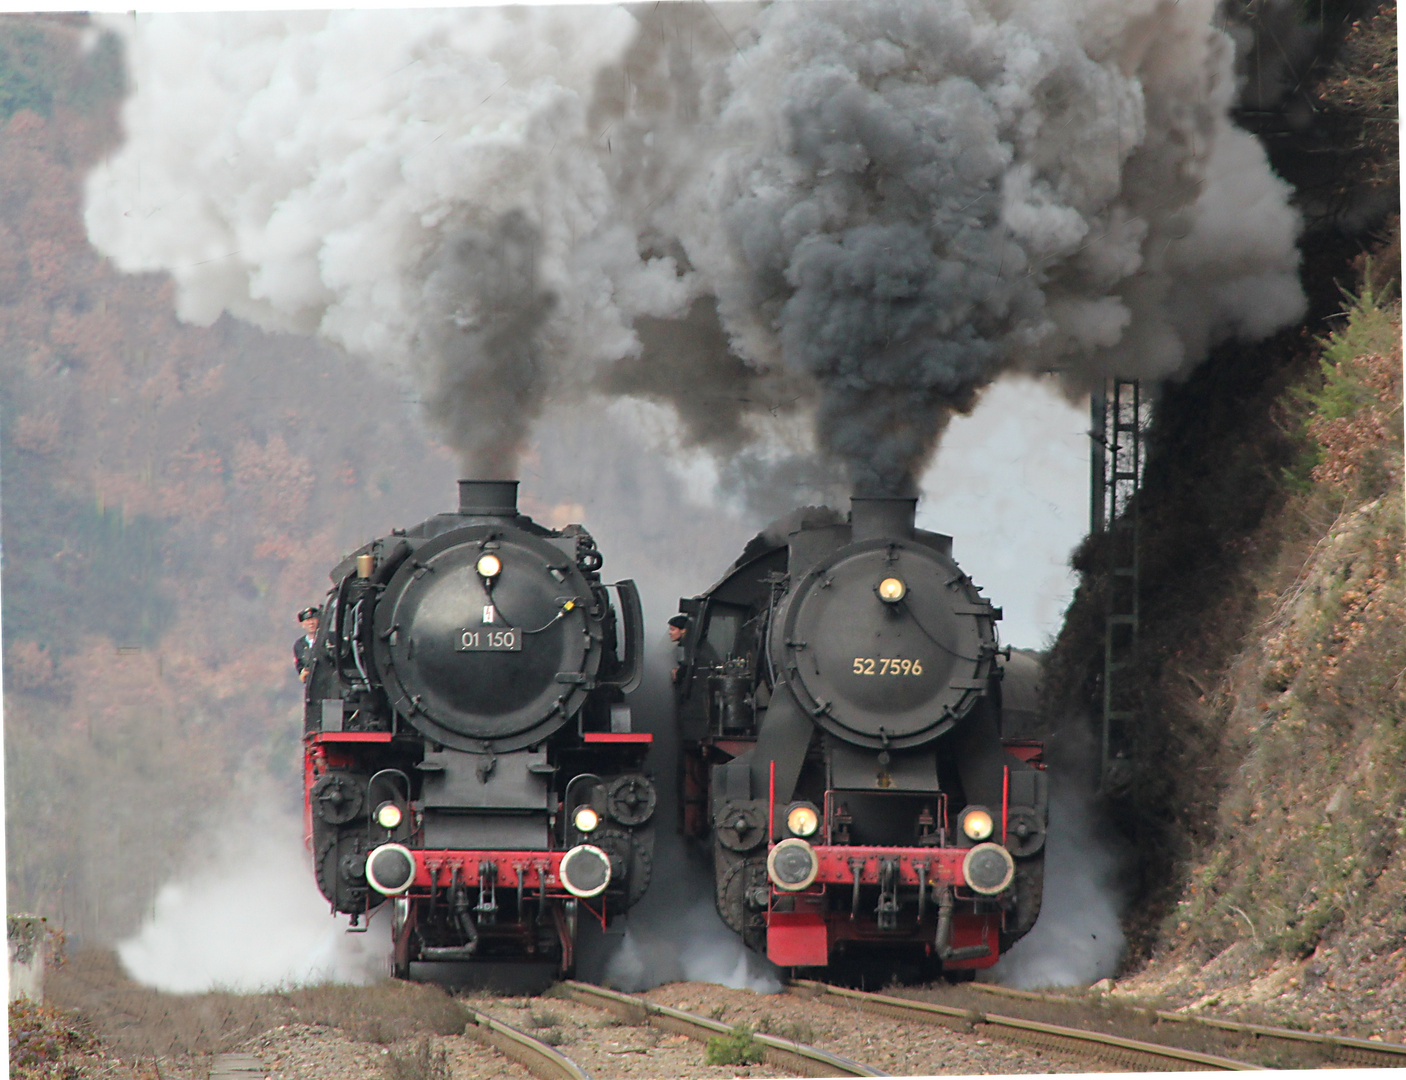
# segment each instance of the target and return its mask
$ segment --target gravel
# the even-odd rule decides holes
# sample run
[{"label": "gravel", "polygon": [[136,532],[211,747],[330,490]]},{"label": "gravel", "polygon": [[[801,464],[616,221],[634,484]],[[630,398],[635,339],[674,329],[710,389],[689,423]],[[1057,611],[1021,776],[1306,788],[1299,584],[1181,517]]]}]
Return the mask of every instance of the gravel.
[{"label": "gravel", "polygon": [[687,1080],[693,1078],[762,1077],[779,1075],[772,1065],[714,1066],[706,1064],[706,1043],[650,1027],[625,1023],[606,1011],[572,1001],[555,998],[517,999],[468,998],[464,1003],[538,1039],[557,1041],[557,1049],[583,1067],[595,1080],[617,1080],[666,1077]]},{"label": "gravel", "polygon": [[265,1064],[268,1080],[386,1080],[388,1060],[392,1054],[409,1057],[427,1037],[433,1052],[444,1051],[452,1078],[500,1077],[528,1080],[530,1073],[494,1050],[466,1037],[458,1036],[425,1036],[403,1040],[382,1046],[353,1040],[332,1027],[295,1024],[275,1028],[248,1042],[243,1049],[255,1055]]},{"label": "gravel", "polygon": [[679,983],[662,986],[643,995],[650,1000],[734,1025],[744,1024],[761,1031],[807,1043],[899,1076],[1040,1073],[1078,1073],[1104,1070],[1095,1062],[1033,1047],[1013,1046],[973,1034],[963,1034],[939,1025],[902,1021],[860,1012],[851,1005],[837,1005],[786,994],[765,995],[746,990],[734,990],[708,983]]}]

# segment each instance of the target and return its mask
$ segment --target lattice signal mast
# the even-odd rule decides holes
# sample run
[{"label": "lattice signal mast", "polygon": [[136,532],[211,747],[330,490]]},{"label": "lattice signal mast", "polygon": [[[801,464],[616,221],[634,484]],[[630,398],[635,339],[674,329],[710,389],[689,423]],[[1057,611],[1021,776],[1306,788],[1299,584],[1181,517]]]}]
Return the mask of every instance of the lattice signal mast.
[{"label": "lattice signal mast", "polygon": [[1107,534],[1103,549],[1107,576],[1104,610],[1104,651],[1100,727],[1100,789],[1106,793],[1118,793],[1131,783],[1137,751],[1138,698],[1133,668],[1137,656],[1139,624],[1139,493],[1144,459],[1142,443],[1143,405],[1138,381],[1113,378],[1091,395],[1091,477],[1090,530],[1093,535]]}]

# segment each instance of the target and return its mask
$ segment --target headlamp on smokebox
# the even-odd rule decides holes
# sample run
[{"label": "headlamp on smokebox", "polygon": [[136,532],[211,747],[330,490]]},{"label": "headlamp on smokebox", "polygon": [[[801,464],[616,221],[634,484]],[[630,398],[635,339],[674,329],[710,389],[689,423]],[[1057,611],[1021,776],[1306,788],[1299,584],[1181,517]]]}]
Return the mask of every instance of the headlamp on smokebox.
[{"label": "headlamp on smokebox", "polygon": [[403,812],[399,805],[392,801],[387,801],[378,806],[374,814],[374,818],[380,827],[387,830],[393,830],[399,826],[403,819]]},{"label": "headlamp on smokebox", "polygon": [[476,564],[476,569],[479,575],[485,579],[492,579],[497,577],[502,569],[501,559],[496,555],[490,552],[486,552],[479,557]]},{"label": "headlamp on smokebox", "polygon": [[895,604],[903,599],[907,591],[906,584],[900,579],[896,577],[889,577],[882,580],[875,589],[881,600],[888,604]]},{"label": "headlamp on smokebox", "polygon": [[591,833],[600,825],[600,814],[589,805],[582,805],[577,807],[573,813],[572,822],[575,829],[582,833]]},{"label": "headlamp on smokebox", "polygon": [[970,840],[978,843],[988,840],[994,832],[994,820],[989,810],[981,806],[969,806],[961,812],[959,819],[959,828],[963,836]]},{"label": "headlamp on smokebox", "polygon": [[1005,890],[1013,880],[1015,868],[1013,858],[1006,849],[995,843],[981,843],[969,851],[963,861],[963,879],[972,890],[982,895],[993,896]]},{"label": "headlamp on smokebox", "polygon": [[610,883],[612,872],[609,856],[595,845],[581,844],[568,850],[559,864],[558,876],[564,888],[574,896],[589,899],[602,893]]},{"label": "headlamp on smokebox", "polygon": [[805,838],[815,834],[819,825],[819,814],[815,806],[807,802],[798,802],[790,805],[786,810],[785,819],[787,829],[795,836]]}]

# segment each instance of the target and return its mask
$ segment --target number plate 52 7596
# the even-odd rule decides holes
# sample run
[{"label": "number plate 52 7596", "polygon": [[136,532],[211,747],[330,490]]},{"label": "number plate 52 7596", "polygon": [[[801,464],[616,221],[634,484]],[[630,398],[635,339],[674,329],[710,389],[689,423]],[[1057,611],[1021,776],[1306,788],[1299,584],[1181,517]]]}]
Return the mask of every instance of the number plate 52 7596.
[{"label": "number plate 52 7596", "polygon": [[854,657],[853,662],[853,675],[868,675],[921,676],[923,672],[921,659]]}]

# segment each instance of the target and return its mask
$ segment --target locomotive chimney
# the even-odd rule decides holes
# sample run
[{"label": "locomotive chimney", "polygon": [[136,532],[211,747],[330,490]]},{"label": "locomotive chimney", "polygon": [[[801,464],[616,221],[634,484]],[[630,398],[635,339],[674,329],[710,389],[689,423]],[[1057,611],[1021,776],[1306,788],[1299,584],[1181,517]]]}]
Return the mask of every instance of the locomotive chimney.
[{"label": "locomotive chimney", "polygon": [[854,495],[851,499],[851,535],[853,541],[875,538],[886,538],[911,539],[914,533],[917,497],[913,496],[866,496]]},{"label": "locomotive chimney", "polygon": [[459,513],[464,516],[517,517],[517,496],[518,480],[505,481],[471,480],[458,481],[460,502]]}]

